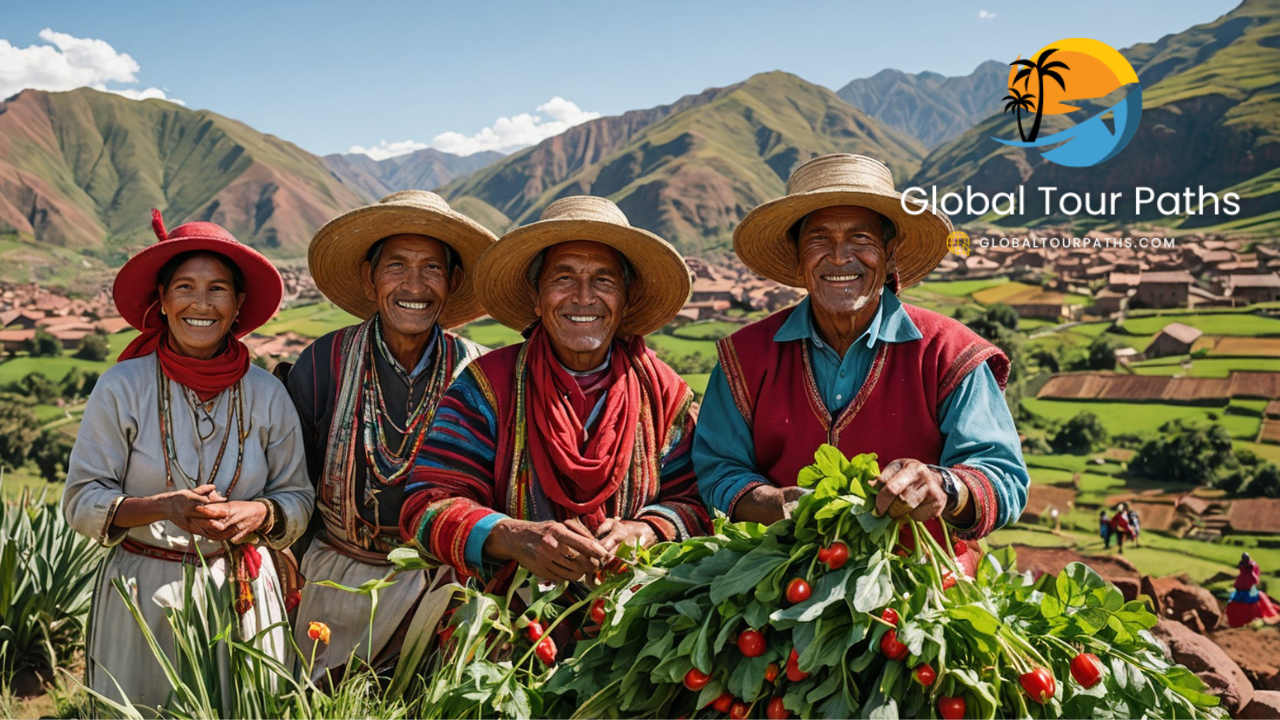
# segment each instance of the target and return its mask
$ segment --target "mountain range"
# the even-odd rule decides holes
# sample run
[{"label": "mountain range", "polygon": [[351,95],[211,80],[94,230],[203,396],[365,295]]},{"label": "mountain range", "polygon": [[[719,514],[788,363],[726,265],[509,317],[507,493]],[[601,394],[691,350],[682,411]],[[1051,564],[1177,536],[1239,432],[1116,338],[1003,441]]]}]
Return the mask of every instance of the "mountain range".
[{"label": "mountain range", "polygon": [[[724,251],[736,224],[754,205],[782,194],[790,169],[814,155],[832,152],[867,152],[891,165],[899,186],[924,185],[1001,192],[1021,184],[1091,192],[1122,191],[1130,199],[1135,185],[1178,190],[1188,187],[1241,193],[1243,212],[1236,218],[1191,215],[1160,222],[1263,234],[1280,227],[1280,1],[1248,0],[1219,19],[1123,51],[1138,71],[1145,98],[1141,129],[1121,155],[1095,168],[1073,169],[1047,163],[1035,152],[1004,146],[989,138],[1014,136],[1014,116],[999,111],[1008,66],[993,60],[958,78],[887,70],[847,84],[838,93],[782,71],[759,74],[739,83],[684,96],[669,104],[593,120],[509,156],[487,153],[458,157],[430,149],[376,162],[364,155],[316,155],[222,115],[157,100],[137,101],[85,88],[61,93],[26,90],[0,104],[0,266],[46,263],[52,276],[80,263],[108,269],[151,240],[146,220],[150,207],[162,208],[170,226],[193,218],[223,223],[242,240],[277,258],[302,258],[314,231],[334,215],[402,188],[438,189],[456,208],[498,232],[532,221],[552,200],[569,194],[596,193],[617,201],[635,225],[657,232],[692,255]],[[1045,122],[1045,134],[1077,118],[1053,115]],[[1121,205],[1119,220],[1156,220]],[[1106,106],[1096,101],[1077,113],[1097,112]],[[1039,218],[1011,217],[1009,224],[1029,224]]]}]

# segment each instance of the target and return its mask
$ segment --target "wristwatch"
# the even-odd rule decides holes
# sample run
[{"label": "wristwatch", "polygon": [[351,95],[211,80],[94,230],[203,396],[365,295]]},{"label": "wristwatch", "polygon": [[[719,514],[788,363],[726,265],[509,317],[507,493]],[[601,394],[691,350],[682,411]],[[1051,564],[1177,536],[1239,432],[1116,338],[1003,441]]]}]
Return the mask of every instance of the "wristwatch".
[{"label": "wristwatch", "polygon": [[960,501],[958,483],[953,473],[947,468],[938,466],[934,466],[939,472],[942,479],[943,489],[947,499],[946,505],[944,511],[944,515],[953,515],[957,509]]}]

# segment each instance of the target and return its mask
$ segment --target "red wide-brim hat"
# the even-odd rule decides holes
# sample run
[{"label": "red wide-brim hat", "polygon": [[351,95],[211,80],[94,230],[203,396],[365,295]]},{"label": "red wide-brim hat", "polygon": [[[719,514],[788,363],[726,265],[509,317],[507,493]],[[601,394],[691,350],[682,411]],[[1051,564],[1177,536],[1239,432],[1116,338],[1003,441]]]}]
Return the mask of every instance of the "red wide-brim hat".
[{"label": "red wide-brim hat", "polygon": [[259,252],[241,243],[223,227],[210,222],[189,222],[166,232],[160,212],[153,209],[152,225],[158,239],[155,244],[137,253],[118,271],[113,287],[114,302],[122,317],[134,328],[144,332],[148,313],[160,301],[157,289],[159,272],[170,259],[182,253],[194,251],[205,251],[219,254],[236,265],[244,276],[246,298],[230,330],[236,338],[241,338],[269,321],[279,308],[283,295],[283,281],[276,267]]}]

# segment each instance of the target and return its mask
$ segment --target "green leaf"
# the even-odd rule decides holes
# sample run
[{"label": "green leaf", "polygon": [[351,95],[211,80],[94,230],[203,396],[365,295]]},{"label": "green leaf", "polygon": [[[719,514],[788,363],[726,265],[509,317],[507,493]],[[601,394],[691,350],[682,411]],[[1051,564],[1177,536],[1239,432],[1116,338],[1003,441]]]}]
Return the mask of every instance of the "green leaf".
[{"label": "green leaf", "polygon": [[890,562],[882,551],[877,551],[869,560],[866,572],[856,578],[853,596],[853,606],[856,612],[868,612],[882,607],[893,599],[893,586],[890,575]]},{"label": "green leaf", "polygon": [[1105,581],[1091,568],[1080,562],[1072,562],[1066,566],[1056,579],[1056,587],[1058,598],[1066,605],[1076,607],[1083,606],[1089,593],[1096,589],[1105,588]]},{"label": "green leaf", "polygon": [[712,582],[710,596],[711,602],[717,605],[731,597],[752,592],[770,574],[789,560],[789,554],[778,546],[776,540],[769,538],[754,550],[743,556],[726,572]]},{"label": "green leaf", "polygon": [[857,632],[847,616],[833,619],[823,617],[817,621],[814,636],[814,641],[800,651],[798,662],[799,669],[804,672],[814,672],[820,668],[837,666],[845,654],[854,643],[850,641],[850,631]]},{"label": "green leaf", "polygon": [[845,586],[854,568],[850,565],[839,570],[828,573],[819,578],[809,599],[788,608],[777,610],[770,615],[770,619],[779,629],[787,627],[796,622],[809,622],[818,619],[827,607],[845,601]]}]

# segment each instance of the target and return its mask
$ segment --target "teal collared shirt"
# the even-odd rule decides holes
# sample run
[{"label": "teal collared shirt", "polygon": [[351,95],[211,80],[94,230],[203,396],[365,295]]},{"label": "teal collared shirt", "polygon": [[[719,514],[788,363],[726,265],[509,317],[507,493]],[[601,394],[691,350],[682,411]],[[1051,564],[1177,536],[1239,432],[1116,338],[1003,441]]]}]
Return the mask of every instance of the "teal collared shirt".
[{"label": "teal collared shirt", "polygon": [[[996,506],[994,515],[984,525],[994,529],[1015,521],[1025,507],[1029,478],[1013,419],[991,369],[985,362],[968,374],[940,404],[938,417],[943,446],[938,467],[949,468],[962,465],[980,470],[990,483]],[[826,407],[834,417],[862,387],[880,344],[918,341],[924,338],[894,293],[882,290],[879,307],[870,325],[841,357],[821,336],[815,325],[809,298],[802,301],[774,336],[774,342],[807,342],[814,379]],[[736,405],[721,366],[717,363],[711,374],[699,414],[692,451],[699,489],[705,504],[731,515],[735,500],[752,485],[771,482],[756,471],[754,437]]]}]

